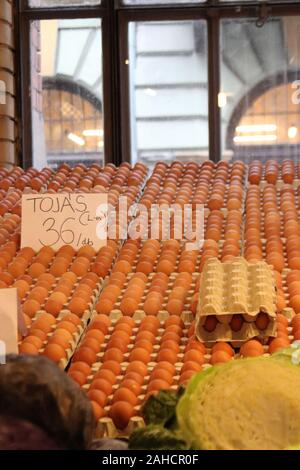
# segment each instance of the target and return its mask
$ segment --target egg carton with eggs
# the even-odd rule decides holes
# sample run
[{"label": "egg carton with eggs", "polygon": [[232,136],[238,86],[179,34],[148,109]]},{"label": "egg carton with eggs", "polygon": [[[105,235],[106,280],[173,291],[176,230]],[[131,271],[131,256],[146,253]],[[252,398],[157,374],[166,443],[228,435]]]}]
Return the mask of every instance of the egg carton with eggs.
[{"label": "egg carton with eggs", "polygon": [[[151,359],[147,364],[147,370],[140,392],[137,396],[137,403],[134,408],[134,416],[131,417],[126,428],[122,430],[117,428],[111,418],[106,416],[100,419],[98,423],[97,434],[100,437],[128,437],[135,428],[144,425],[143,421],[139,414],[147,394],[147,390],[150,379],[150,375],[157,363],[155,359],[159,349],[159,343],[164,331],[164,323],[162,322],[158,330],[155,348],[155,353],[151,355]],[[106,415],[108,415],[114,400],[114,394],[118,389],[125,375],[130,362],[128,361],[130,353],[134,346],[135,340],[141,321],[137,319],[131,335],[131,341],[128,347],[128,352],[124,356],[124,360],[120,363],[121,369],[116,381],[112,388],[112,391],[107,398],[107,403],[104,409]],[[92,374],[87,378],[87,382],[83,387],[84,390],[88,391],[95,376],[103,364],[102,358],[105,353],[106,348],[115,327],[117,319],[116,315],[111,315],[112,322],[102,345],[101,351],[98,355],[98,361],[92,365]],[[183,363],[182,361],[184,348],[187,341],[187,330],[183,329],[180,347],[180,351],[177,355],[177,362],[174,364],[175,370],[173,377],[173,382],[170,388],[177,391],[180,374]],[[209,355],[206,355],[207,360],[206,367],[208,366]]]},{"label": "egg carton with eggs", "polygon": [[[88,307],[83,314],[83,316],[91,314],[98,299],[104,282],[102,278],[99,278],[99,280],[96,286],[91,295],[90,300]],[[80,283],[83,278],[81,277],[79,278],[78,278],[76,283],[74,284],[69,296],[68,295],[66,303],[62,306],[62,310],[66,310],[68,309],[68,305],[72,298],[73,294],[77,288],[80,284]],[[43,311],[43,309],[47,301],[51,295],[55,290],[55,289],[59,284],[59,278],[56,278],[56,282],[52,287],[52,288],[49,292],[48,296],[46,297],[44,302],[41,306]]]},{"label": "egg carton with eggs", "polygon": [[[239,328],[238,331],[234,331],[230,323],[224,323],[220,322],[220,316],[217,314],[217,321],[213,325],[213,329],[210,326],[208,331],[205,323],[201,324],[198,318],[197,322],[196,333],[199,340],[208,346],[218,341],[229,342],[235,347],[239,347],[248,340],[254,338],[258,338],[262,341],[266,341],[273,337],[276,337],[276,324],[275,319],[269,320],[268,324],[261,329],[256,326],[256,322],[259,314],[251,320],[250,322],[245,319],[249,316],[239,314],[239,320],[242,325],[234,328]],[[209,316],[207,316],[204,321],[210,322]],[[214,317],[212,321],[216,321]]]},{"label": "egg carton with eggs", "polygon": [[[284,269],[289,269],[287,253],[286,246],[286,238],[284,237],[280,237],[280,239],[282,243],[283,252],[282,252],[284,260]],[[267,252],[266,247],[268,240],[267,238],[262,238],[260,239],[261,243],[262,255],[264,260],[268,259],[267,258]]]},{"label": "egg carton with eggs", "polygon": [[[186,293],[186,295],[181,315],[182,320],[186,323],[190,323],[194,318],[194,316],[190,309],[190,305],[195,291],[195,285],[198,277],[198,273],[192,273],[192,281],[190,286]],[[167,310],[167,304],[175,282],[179,273],[172,273],[169,277],[168,285],[163,298],[162,306],[157,315],[161,320],[165,320],[170,314]],[[156,273],[151,273],[148,277],[142,297],[140,300],[138,309],[134,312],[133,317],[135,319],[142,318],[148,315],[143,311],[143,306],[150,289],[152,280]],[[132,273],[128,275],[124,285],[123,286],[111,313],[117,316],[122,316],[123,314],[121,310],[121,302],[129,283],[133,276]],[[108,285],[108,281],[103,285],[103,289]],[[101,296],[100,299],[101,302]]]},{"label": "egg carton with eggs", "polygon": [[249,263],[243,258],[235,258],[232,262],[221,263],[215,258],[211,258],[206,263],[201,277],[198,306],[197,307],[197,334],[199,339],[204,342],[225,341],[230,341],[237,344],[255,336],[268,337],[274,336],[276,331],[275,319],[276,315],[276,294],[274,274],[271,268],[263,262],[253,264]]},{"label": "egg carton with eggs", "polygon": [[[160,238],[166,240],[174,238],[173,234],[174,230],[174,223],[171,219],[170,227],[162,225],[162,222],[160,221],[156,230],[159,230]],[[222,221],[219,240],[224,240],[226,234],[227,216],[229,212],[225,207],[220,210],[224,217]],[[182,223],[177,225],[175,226],[179,229],[183,235],[189,233],[191,229],[189,220],[184,220],[184,217]],[[209,216],[211,212],[209,209],[205,208],[204,211],[204,222],[203,226],[204,234],[204,238],[206,238],[206,231],[210,228],[210,224],[208,224]],[[195,233],[196,229],[198,234],[200,233],[202,227],[197,227],[195,220],[192,225],[192,232]],[[151,234],[151,229],[152,225],[151,220],[149,220],[147,230],[148,228],[148,234]],[[240,226],[240,240],[242,237],[242,231]],[[132,224],[136,222],[133,220]],[[193,208],[193,214],[195,211]],[[164,231],[162,230],[164,227]],[[193,240],[190,241],[193,242]]]},{"label": "egg carton with eggs", "polygon": [[[292,183],[286,183],[281,179],[279,177],[274,185],[277,190],[281,190],[286,184],[290,184],[292,185],[294,189],[298,189],[298,188],[300,184],[300,179],[296,178],[294,179]],[[264,179],[262,179],[259,185],[259,187],[263,189],[270,184]]]},{"label": "egg carton with eggs", "polygon": [[[93,311],[93,309],[98,298],[101,290],[101,283],[99,283],[93,292],[90,303],[88,304],[88,308],[84,311],[80,319],[81,323],[77,328],[77,330],[73,335],[73,339],[70,344],[70,347],[65,350],[66,358],[60,360],[58,365],[62,368],[66,367],[75,350],[79,340],[86,327],[89,320]],[[51,327],[51,331],[47,333],[47,339],[43,342],[43,347],[38,353],[42,353],[47,345],[49,340],[55,332],[57,326],[67,315],[72,313],[67,307],[68,303],[71,298],[71,294],[67,302],[63,307],[58,315],[55,320],[55,323]],[[31,335],[30,334],[30,329],[34,328],[34,323],[44,314],[48,313],[44,308],[44,307],[49,296],[45,299],[45,301],[41,308],[35,315],[32,319],[30,328],[27,336]],[[27,338],[25,336],[20,343]],[[80,283],[78,281],[77,285]],[[76,284],[74,288],[76,288]]]},{"label": "egg carton with eggs", "polygon": [[[281,274],[282,284],[282,292],[283,292],[286,303],[286,307],[283,309],[281,313],[290,321],[292,320],[296,313],[295,309],[290,306],[290,302],[292,298],[293,295],[298,295],[297,291],[296,290],[292,296],[290,292],[289,291],[288,285],[289,286],[287,279],[289,274],[293,272],[294,271],[295,272],[295,276],[297,276],[298,271],[287,268],[284,268]],[[298,282],[297,278],[293,280],[289,283]],[[300,303],[295,307],[298,307],[297,311],[299,311],[300,307]]]},{"label": "egg carton with eggs", "polygon": [[[69,347],[65,351],[65,357],[60,358],[56,360],[53,359],[61,369],[65,369],[69,362],[84,331],[87,324],[90,313],[89,311],[86,311],[81,319],[81,323],[76,326],[76,330],[72,334],[72,340],[68,341]],[[39,350],[39,354],[41,355],[44,353],[45,349],[49,343],[49,341],[55,332],[59,323],[63,321],[67,315],[71,313],[68,309],[63,309],[58,316],[55,323],[51,326],[51,330],[47,334],[42,346]],[[33,321],[32,325],[34,328],[34,322],[39,320],[42,315],[48,313],[40,309],[37,313]],[[26,335],[19,344],[19,347],[26,338]],[[27,336],[31,336],[30,328]]]},{"label": "egg carton with eggs", "polygon": [[[179,267],[180,259],[183,253],[186,249],[186,244],[190,242],[182,241],[178,241],[180,247],[176,259],[174,266],[173,272],[177,272]],[[164,243],[168,242],[168,240],[159,240],[160,248],[155,259],[153,263],[153,271],[155,274],[160,257],[163,252]],[[133,262],[132,263],[132,272],[136,272],[137,267],[140,257],[144,243],[142,242],[141,246],[140,246]],[[201,260],[203,253],[203,248],[198,250],[197,257],[195,265],[193,272],[199,272],[199,268]],[[219,256],[221,256],[221,251],[224,243],[223,239],[218,242],[219,248]]]}]

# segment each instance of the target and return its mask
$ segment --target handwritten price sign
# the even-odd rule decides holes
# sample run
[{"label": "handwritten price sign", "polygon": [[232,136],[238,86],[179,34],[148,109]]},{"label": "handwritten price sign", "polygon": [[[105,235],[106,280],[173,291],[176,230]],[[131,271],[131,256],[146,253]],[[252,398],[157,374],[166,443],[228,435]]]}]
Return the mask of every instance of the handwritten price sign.
[{"label": "handwritten price sign", "polygon": [[22,214],[21,243],[22,247],[29,246],[37,251],[44,246],[50,246],[56,250],[65,245],[71,245],[77,250],[84,245],[88,245],[92,246],[97,250],[106,245],[107,229],[107,194],[49,194],[48,193],[35,195],[29,194],[22,196]]}]

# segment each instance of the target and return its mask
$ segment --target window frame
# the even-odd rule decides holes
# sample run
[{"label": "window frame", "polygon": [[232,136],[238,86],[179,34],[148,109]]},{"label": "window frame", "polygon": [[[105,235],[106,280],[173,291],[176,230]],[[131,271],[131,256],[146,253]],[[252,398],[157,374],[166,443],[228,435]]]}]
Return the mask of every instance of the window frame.
[{"label": "window frame", "polygon": [[20,135],[20,151],[24,168],[32,166],[32,122],[30,88],[30,24],[32,20],[98,18],[102,21],[103,86],[104,132],[104,162],[118,165],[123,161],[131,162],[131,130],[129,68],[126,62],[128,58],[128,27],[130,22],[141,21],[203,20],[207,21],[208,69],[208,112],[209,158],[216,163],[221,159],[221,113],[218,104],[218,95],[220,87],[220,21],[225,18],[262,18],[266,16],[285,16],[300,15],[300,4],[294,0],[288,0],[284,5],[272,0],[259,3],[255,0],[240,1],[240,0],[221,2],[217,0],[209,0],[205,3],[196,4],[188,2],[179,4],[124,5],[121,0],[102,0],[100,5],[85,6],[41,7],[29,7],[29,0],[17,0],[17,21],[17,73],[20,78],[18,82],[18,91],[21,98],[19,109]]}]

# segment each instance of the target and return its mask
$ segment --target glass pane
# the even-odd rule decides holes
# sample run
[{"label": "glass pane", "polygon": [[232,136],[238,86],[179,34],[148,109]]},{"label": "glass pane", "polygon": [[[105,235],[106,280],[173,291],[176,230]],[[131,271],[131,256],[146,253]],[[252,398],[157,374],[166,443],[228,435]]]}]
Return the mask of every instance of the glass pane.
[{"label": "glass pane", "polygon": [[101,4],[101,0],[29,0],[29,6],[32,7],[37,7],[35,8],[42,7],[49,8],[63,6],[86,6],[97,5]]},{"label": "glass pane", "polygon": [[143,5],[150,4],[154,5],[163,4],[179,4],[198,3],[203,3],[207,1],[208,0],[123,0],[123,3],[129,5]]},{"label": "glass pane", "polygon": [[35,167],[41,167],[47,164],[54,167],[58,166],[62,161],[66,161],[70,164],[81,162],[103,161],[104,133],[103,128],[102,89],[102,64],[101,19],[80,19],[78,20],[44,20],[31,23],[31,85],[33,124],[33,158]]},{"label": "glass pane", "polygon": [[131,23],[129,27],[129,46],[130,54],[128,63],[130,68],[131,121],[132,161],[138,160],[150,165],[159,159],[170,160],[200,160],[208,158],[208,101],[207,78],[207,30],[205,21],[181,21],[171,22],[164,22],[145,22]]},{"label": "glass pane", "polygon": [[221,108],[222,124],[223,158],[227,159],[231,158],[249,161],[258,158],[264,160],[271,158],[279,160],[286,158],[295,158],[299,155],[300,143],[300,116],[299,112],[300,94],[300,40],[299,17],[270,18],[261,28],[256,26],[256,21],[251,19],[233,20],[223,20],[221,27],[221,89],[219,95],[219,104]]}]

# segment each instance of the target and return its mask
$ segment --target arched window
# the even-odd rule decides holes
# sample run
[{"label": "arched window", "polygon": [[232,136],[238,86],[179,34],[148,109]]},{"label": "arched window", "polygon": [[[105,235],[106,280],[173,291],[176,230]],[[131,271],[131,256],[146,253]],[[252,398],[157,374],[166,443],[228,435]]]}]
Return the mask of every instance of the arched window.
[{"label": "arched window", "polygon": [[251,159],[258,158],[265,160],[269,158],[281,159],[297,157],[300,153],[300,115],[299,111],[300,95],[300,81],[296,79],[299,75],[295,72],[287,75],[278,75],[276,79],[266,80],[258,85],[245,97],[241,101],[234,111],[228,128],[227,139],[228,148],[233,150],[235,158]]},{"label": "arched window", "polygon": [[43,110],[45,130],[45,136],[47,152],[47,159],[50,164],[63,160],[73,162],[82,160],[86,163],[90,160],[99,159],[99,155],[103,155],[103,141],[104,137],[103,126],[102,105],[99,99],[95,96],[83,86],[62,77],[43,78]]}]

